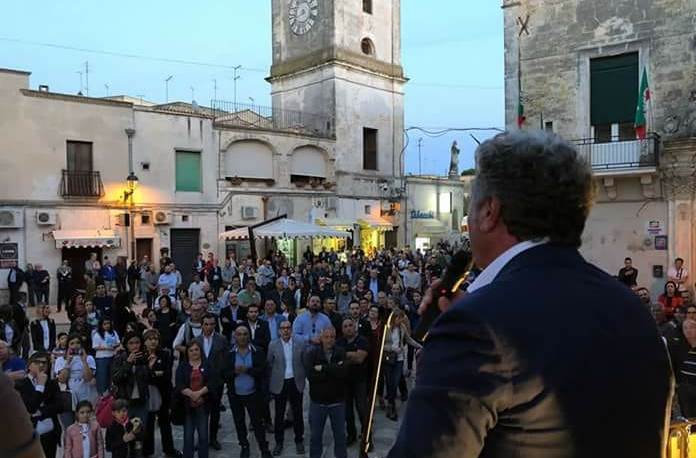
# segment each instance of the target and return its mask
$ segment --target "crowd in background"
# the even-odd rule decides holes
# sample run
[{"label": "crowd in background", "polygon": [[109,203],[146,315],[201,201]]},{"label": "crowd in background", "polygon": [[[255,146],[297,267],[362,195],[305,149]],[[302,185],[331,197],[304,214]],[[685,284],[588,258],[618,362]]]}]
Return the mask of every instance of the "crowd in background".
[{"label": "crowd in background", "polygon": [[[96,253],[85,261],[85,288],[75,290],[71,266],[66,262],[57,270],[59,312],[64,306],[71,324],[67,333],[58,332],[48,303],[50,277],[40,264],[22,271],[16,265],[9,271],[10,305],[0,306],[0,361],[3,371],[13,379],[33,419],[47,457],[54,458],[59,446],[67,457],[104,456],[105,447],[115,457],[153,456],[157,427],[165,456],[182,456],[173,444],[172,425],[183,427],[183,457],[207,457],[209,448],[221,450],[218,434],[225,398],[230,408],[243,458],[250,455],[249,430],[253,431],[262,457],[281,454],[285,445],[285,429],[292,428],[296,453],[305,454],[305,420],[309,425],[310,458],[320,457],[323,449],[322,434],[326,421],[331,423],[336,458],[345,457],[347,448],[366,434],[369,388],[377,384],[379,405],[388,419],[398,420],[399,403],[407,401],[409,380],[420,343],[411,338],[423,292],[441,273],[457,247],[443,244],[432,250],[380,250],[369,256],[360,250],[340,253],[330,250],[304,252],[298,266],[292,266],[280,251],[270,252],[256,263],[250,257],[238,261],[233,254],[221,262],[211,253],[198,255],[192,265],[191,282],[185,282],[179,268],[165,256],[156,267],[148,258],[128,263],[120,258],[114,267],[106,257],[98,261]],[[303,412],[303,397],[309,392],[309,412]],[[375,377],[380,356],[384,367],[378,381]],[[23,282],[32,283],[27,292],[20,291]],[[274,448],[270,447],[267,435],[273,435]],[[384,335],[384,353],[379,352]]]}]

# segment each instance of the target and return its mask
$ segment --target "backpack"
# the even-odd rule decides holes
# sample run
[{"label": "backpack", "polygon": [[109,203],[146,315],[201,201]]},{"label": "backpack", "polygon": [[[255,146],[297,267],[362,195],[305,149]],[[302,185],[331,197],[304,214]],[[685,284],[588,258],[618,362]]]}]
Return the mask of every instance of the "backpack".
[{"label": "backpack", "polygon": [[101,428],[106,428],[110,426],[113,420],[112,411],[112,405],[114,400],[114,396],[111,392],[107,392],[107,393],[98,399],[96,403],[96,418],[98,423]]}]

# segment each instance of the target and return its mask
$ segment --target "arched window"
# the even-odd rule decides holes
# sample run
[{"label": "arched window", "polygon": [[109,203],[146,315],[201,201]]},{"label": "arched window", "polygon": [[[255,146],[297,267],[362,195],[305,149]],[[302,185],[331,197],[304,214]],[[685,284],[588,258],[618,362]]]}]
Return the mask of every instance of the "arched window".
[{"label": "arched window", "polygon": [[366,55],[373,55],[375,51],[373,42],[368,38],[364,38],[361,42],[361,48],[362,52]]},{"label": "arched window", "polygon": [[366,13],[371,14],[373,13],[372,4],[372,0],[363,0],[363,12]]}]

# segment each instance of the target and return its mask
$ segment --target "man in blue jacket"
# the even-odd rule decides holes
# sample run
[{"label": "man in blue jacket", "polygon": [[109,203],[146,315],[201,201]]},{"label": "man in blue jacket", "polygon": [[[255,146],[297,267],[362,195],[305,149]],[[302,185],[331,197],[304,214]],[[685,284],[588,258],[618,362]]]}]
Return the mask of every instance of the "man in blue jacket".
[{"label": "man in blue jacket", "polygon": [[[652,317],[631,290],[583,259],[578,250],[592,200],[593,183],[590,168],[573,147],[553,134],[516,132],[502,134],[482,144],[477,151],[476,179],[473,186],[468,219],[474,262],[483,269],[464,297],[456,301],[435,322],[426,341],[417,376],[398,437],[388,457],[535,458],[606,457],[663,457],[673,384],[668,358]],[[446,299],[437,304],[447,308]]]}]

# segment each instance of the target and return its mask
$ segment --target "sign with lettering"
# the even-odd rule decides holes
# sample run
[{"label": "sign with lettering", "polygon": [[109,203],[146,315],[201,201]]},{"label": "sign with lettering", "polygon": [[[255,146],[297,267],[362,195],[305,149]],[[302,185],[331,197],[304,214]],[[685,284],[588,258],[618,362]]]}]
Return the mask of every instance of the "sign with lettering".
[{"label": "sign with lettering", "polygon": [[413,219],[434,219],[434,212],[432,211],[428,211],[412,210],[410,214],[412,220]]},{"label": "sign with lettering", "polygon": [[0,268],[10,268],[13,262],[18,262],[18,243],[0,243]]},{"label": "sign with lettering", "polygon": [[651,220],[646,223],[646,232],[648,236],[659,236],[664,235],[664,226],[660,220]]}]

